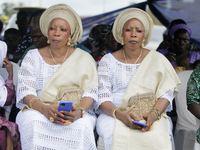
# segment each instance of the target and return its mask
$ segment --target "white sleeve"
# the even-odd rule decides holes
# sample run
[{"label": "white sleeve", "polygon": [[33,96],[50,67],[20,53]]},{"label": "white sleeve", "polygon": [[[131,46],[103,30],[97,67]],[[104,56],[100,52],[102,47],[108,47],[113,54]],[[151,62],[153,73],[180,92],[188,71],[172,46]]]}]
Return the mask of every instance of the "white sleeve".
[{"label": "white sleeve", "polygon": [[0,107],[3,107],[5,105],[7,98],[7,88],[6,88],[4,79],[0,76],[0,94],[1,92],[0,97]]},{"label": "white sleeve", "polygon": [[111,77],[112,79],[111,70],[110,61],[106,56],[105,58],[106,54],[101,60],[99,64],[98,71],[99,84],[98,91],[98,106],[100,106],[103,102],[108,101],[109,101],[113,102],[112,91]]},{"label": "white sleeve", "polygon": [[162,96],[159,98],[163,98],[167,99],[170,103],[166,110],[166,112],[168,112],[172,110],[173,108],[172,104],[173,98],[174,89],[171,89],[168,91]]},{"label": "white sleeve", "polygon": [[24,58],[21,66],[19,70],[18,77],[18,82],[16,98],[16,106],[21,109],[25,105],[22,99],[28,95],[33,95],[37,96],[36,89],[36,65],[37,63],[35,57],[36,57],[33,52],[29,51]]}]

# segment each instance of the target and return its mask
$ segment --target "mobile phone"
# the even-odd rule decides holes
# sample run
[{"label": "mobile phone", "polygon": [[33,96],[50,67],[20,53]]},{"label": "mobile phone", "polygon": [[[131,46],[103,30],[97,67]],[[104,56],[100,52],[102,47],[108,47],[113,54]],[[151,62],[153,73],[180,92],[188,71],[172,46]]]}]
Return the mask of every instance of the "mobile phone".
[{"label": "mobile phone", "polygon": [[133,123],[143,126],[147,126],[147,124],[143,123],[133,120],[132,121]]},{"label": "mobile phone", "polygon": [[73,103],[70,101],[63,101],[59,103],[58,109],[59,113],[61,111],[66,111],[71,112],[71,110]]}]

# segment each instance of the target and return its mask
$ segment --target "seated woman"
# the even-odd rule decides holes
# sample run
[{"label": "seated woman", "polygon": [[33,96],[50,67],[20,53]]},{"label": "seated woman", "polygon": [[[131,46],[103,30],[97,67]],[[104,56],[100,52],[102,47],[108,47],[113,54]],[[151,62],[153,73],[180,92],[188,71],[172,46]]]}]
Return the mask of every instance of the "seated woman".
[{"label": "seated woman", "polygon": [[177,62],[181,59],[187,57],[191,58],[190,59],[190,65],[192,65],[196,60],[200,59],[200,54],[197,52],[193,51],[189,51],[188,48],[189,43],[191,35],[191,30],[187,25],[183,24],[176,24],[171,28],[170,33],[172,46],[170,48],[166,49],[163,49],[157,50],[161,53],[166,56],[167,59],[171,62],[174,67],[177,66]]},{"label": "seated woman", "polygon": [[187,91],[186,93],[187,97],[187,101],[188,109],[197,119],[197,120],[196,124],[199,128],[196,133],[196,139],[195,148],[196,150],[200,149],[200,95],[199,97],[200,89],[200,65],[198,65],[194,70],[191,75],[188,81],[187,86]]},{"label": "seated woman", "polygon": [[[119,14],[114,23],[112,32],[117,42],[123,44],[123,48],[111,54],[105,55],[101,60],[98,68],[99,82],[98,103],[100,111],[100,114],[97,120],[97,131],[100,137],[104,138],[105,150],[116,149],[124,149],[128,150],[133,149],[144,150],[164,149],[166,150],[171,149],[170,138],[168,130],[168,126],[167,117],[165,112],[166,108],[170,109],[173,98],[177,93],[177,87],[180,83],[176,73],[167,59],[161,54],[155,51],[143,48],[150,40],[153,28],[153,22],[149,15],[141,9],[135,8],[131,8],[125,10]],[[131,107],[135,108],[134,104],[141,99],[137,98],[132,102],[130,98],[138,95],[140,97],[154,95],[155,97],[154,102],[146,102],[141,100],[141,103],[145,103],[146,106],[151,106],[151,109],[145,113],[141,113],[135,112]],[[133,120],[140,121],[147,124],[147,126],[142,126],[132,122]],[[141,109],[142,105],[137,108]]]},{"label": "seated woman", "polygon": [[18,127],[16,123],[8,121],[5,117],[5,111],[4,106],[8,106],[12,104],[12,99],[14,95],[15,89],[14,91],[13,76],[13,72],[12,63],[6,58],[7,52],[7,46],[5,42],[1,41],[0,42],[0,66],[1,68],[3,64],[9,75],[7,80],[5,82],[1,75],[0,76],[0,119],[0,149],[3,150],[21,150],[20,139],[18,129]]},{"label": "seated woman", "polygon": [[[50,45],[39,49],[30,50],[23,59],[19,73],[17,96],[17,105],[21,110],[18,114],[16,119],[22,139],[21,138],[22,149],[57,149],[55,150],[68,149],[84,150],[87,149],[96,149],[96,148],[93,130],[96,122],[96,117],[93,111],[93,101],[97,99],[98,79],[96,68],[96,63],[90,54],[78,48],[77,49],[71,48],[81,39],[83,31],[81,20],[80,18],[74,10],[65,4],[58,4],[50,7],[43,13],[40,19],[40,28],[42,32],[48,39]],[[73,105],[71,112],[63,111],[58,112],[58,105],[60,101],[72,101]],[[63,97],[59,94],[63,92]]]}]

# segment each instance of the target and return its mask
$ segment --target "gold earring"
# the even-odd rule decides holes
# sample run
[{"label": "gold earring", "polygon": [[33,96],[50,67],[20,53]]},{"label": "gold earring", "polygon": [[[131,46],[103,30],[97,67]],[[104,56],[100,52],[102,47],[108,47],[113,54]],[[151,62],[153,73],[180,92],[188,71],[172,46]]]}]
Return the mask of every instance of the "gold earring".
[{"label": "gold earring", "polygon": [[121,45],[124,45],[123,36],[122,39]]},{"label": "gold earring", "polygon": [[47,44],[50,44],[49,38],[47,41]]},{"label": "gold earring", "polygon": [[142,47],[144,47],[144,44],[145,40],[143,38],[143,42],[141,46]]},{"label": "gold earring", "polygon": [[71,38],[68,38],[68,40],[67,45],[70,46],[71,44]]}]

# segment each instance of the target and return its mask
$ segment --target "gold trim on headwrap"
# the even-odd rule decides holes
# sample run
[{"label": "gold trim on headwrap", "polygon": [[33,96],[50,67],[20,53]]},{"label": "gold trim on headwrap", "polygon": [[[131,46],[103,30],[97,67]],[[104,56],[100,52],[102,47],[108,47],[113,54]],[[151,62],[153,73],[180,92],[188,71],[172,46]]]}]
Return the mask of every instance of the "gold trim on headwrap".
[{"label": "gold trim on headwrap", "polygon": [[48,29],[50,24],[52,20],[56,18],[60,18],[66,20],[68,23],[70,27],[71,35],[71,39],[72,39],[71,43],[74,45],[76,45],[76,42],[80,41],[81,37],[82,39],[83,30],[82,23],[80,18],[77,14],[72,8],[65,4],[58,4],[50,7],[43,13],[40,19],[40,28],[44,36],[48,37]]},{"label": "gold trim on headwrap", "polygon": [[144,11],[138,8],[129,8],[120,13],[115,20],[113,27],[113,30],[112,30],[114,38],[115,38],[118,43],[121,43],[122,41],[122,33],[124,25],[127,21],[133,18],[135,18],[139,19],[142,23],[144,27],[145,30],[144,41],[145,39],[144,46],[146,46],[150,40],[152,33],[154,25],[153,21],[149,15]]}]

